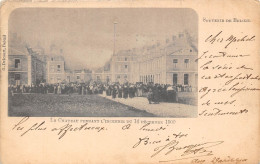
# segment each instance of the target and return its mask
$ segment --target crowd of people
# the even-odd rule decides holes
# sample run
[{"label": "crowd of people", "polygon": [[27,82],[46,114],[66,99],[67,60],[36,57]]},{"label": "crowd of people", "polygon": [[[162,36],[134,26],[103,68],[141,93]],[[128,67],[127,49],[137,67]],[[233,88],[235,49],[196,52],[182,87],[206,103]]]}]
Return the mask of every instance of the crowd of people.
[{"label": "crowd of people", "polygon": [[159,84],[155,84],[151,83],[147,84],[137,83],[138,84],[133,84],[129,83],[131,84],[125,84],[121,85],[119,84],[109,85],[105,85],[106,96],[112,96],[112,98],[123,98],[128,99],[126,98],[143,97],[147,97],[148,100],[151,105],[152,101],[154,103],[158,103],[163,101],[166,102],[176,102],[177,100],[177,87],[175,86]]},{"label": "crowd of people", "polygon": [[21,94],[26,93],[57,94],[66,94],[70,95],[76,93],[80,95],[103,94],[107,96],[111,96],[113,99],[118,98],[123,98],[128,99],[126,98],[143,97],[147,97],[149,103],[170,102],[177,102],[177,92],[192,92],[192,86],[177,85],[155,84],[151,83],[145,84],[138,82],[134,84],[132,83],[127,83],[123,84],[115,83],[111,84],[98,82],[88,82],[86,83],[61,83],[53,84],[41,83],[37,85],[10,85],[8,91],[9,91],[9,95],[13,95],[15,93]]}]

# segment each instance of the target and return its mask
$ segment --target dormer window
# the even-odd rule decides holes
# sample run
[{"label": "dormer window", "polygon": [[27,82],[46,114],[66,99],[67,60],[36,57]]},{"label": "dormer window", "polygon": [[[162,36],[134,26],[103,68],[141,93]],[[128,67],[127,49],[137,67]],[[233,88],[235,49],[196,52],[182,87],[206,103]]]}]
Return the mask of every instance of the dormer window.
[{"label": "dormer window", "polygon": [[173,62],[174,68],[177,68],[178,59],[173,59]]},{"label": "dormer window", "polygon": [[185,68],[189,68],[189,59],[184,59]]}]

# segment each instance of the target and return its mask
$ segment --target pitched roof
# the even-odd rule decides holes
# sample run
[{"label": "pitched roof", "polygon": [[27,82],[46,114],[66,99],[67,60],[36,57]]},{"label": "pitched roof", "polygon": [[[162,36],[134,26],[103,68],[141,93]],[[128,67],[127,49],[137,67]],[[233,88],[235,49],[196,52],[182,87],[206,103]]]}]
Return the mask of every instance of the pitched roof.
[{"label": "pitched roof", "polygon": [[26,47],[18,46],[15,47],[9,46],[8,51],[9,51],[8,54],[11,55],[29,55],[28,51]]}]

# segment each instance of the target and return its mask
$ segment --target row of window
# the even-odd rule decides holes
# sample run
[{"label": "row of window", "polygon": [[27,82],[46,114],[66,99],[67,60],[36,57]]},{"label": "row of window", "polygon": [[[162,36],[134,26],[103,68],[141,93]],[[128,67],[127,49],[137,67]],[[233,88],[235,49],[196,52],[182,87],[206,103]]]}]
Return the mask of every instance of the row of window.
[{"label": "row of window", "polygon": [[[61,82],[62,78],[61,80],[61,77],[58,76],[57,78],[56,76],[56,82]],[[54,83],[55,81],[54,80],[55,78],[51,77],[50,79],[50,83]]]},{"label": "row of window", "polygon": [[[184,74],[184,78],[182,79],[184,79],[183,83],[185,84],[183,85],[189,85],[189,74]],[[178,84],[178,74],[173,74],[173,84]]]},{"label": "row of window", "polygon": [[127,71],[128,71],[128,65],[118,65],[118,69],[117,67],[118,72]]},{"label": "row of window", "polygon": [[[189,63],[190,63],[189,59],[184,59],[184,66],[185,68],[189,68]],[[177,68],[178,60],[179,59],[173,59],[173,64],[174,68]]]},{"label": "row of window", "polygon": [[[151,82],[156,83],[160,83],[160,74],[158,75],[150,75],[140,76],[140,82],[147,83]],[[189,85],[189,74],[184,74],[183,83],[185,85]],[[178,74],[173,74],[173,84],[178,84]]]},{"label": "row of window", "polygon": [[127,79],[127,75],[122,76],[118,75],[117,74],[117,79],[120,79],[122,77],[125,79]]},{"label": "row of window", "polygon": [[[15,68],[21,68],[21,60],[19,59],[15,59]],[[61,70],[61,65],[57,65],[56,69],[59,73]],[[54,65],[51,65],[51,72],[54,72],[55,70]],[[37,64],[36,62],[36,66],[37,68]]]},{"label": "row of window", "polygon": [[[21,67],[21,63],[20,59],[15,59],[15,68],[19,68]],[[186,68],[190,67],[189,66],[189,59],[184,59],[184,63]],[[174,66],[175,68],[177,67],[178,59],[173,59]],[[57,70],[59,73],[61,70],[61,65],[57,65],[56,71]],[[54,65],[51,65],[51,72],[54,72],[55,70]],[[160,67],[159,66],[159,61],[157,61],[156,64],[156,68]],[[124,65],[124,68],[127,69],[128,69],[128,65]],[[125,61],[127,61],[127,58],[125,58]],[[147,64],[146,67],[147,69]],[[120,71],[120,68],[119,69]]]},{"label": "row of window", "polygon": [[145,63],[141,63],[141,68],[142,72],[144,69],[145,71],[152,70],[157,70],[162,68],[162,62],[161,64],[162,60],[156,60],[151,62]]},{"label": "row of window", "polygon": [[[173,59],[173,63],[178,63],[178,59]],[[189,63],[189,59],[184,59],[184,63]]]},{"label": "row of window", "polygon": [[[21,59],[15,59],[15,68],[20,69],[21,67]],[[36,70],[38,70],[39,65],[38,65],[37,61],[35,64]]]},{"label": "row of window", "polygon": [[[55,72],[55,67],[56,66],[52,65],[50,67],[50,72]],[[61,72],[61,65],[57,65],[56,70],[57,72]]]},{"label": "row of window", "polygon": [[[82,79],[81,78],[80,75],[77,75],[76,78],[78,80]],[[97,81],[98,80],[101,80],[101,77],[100,76],[96,76]],[[111,78],[108,76],[107,75],[106,80],[109,80]],[[69,76],[67,76],[67,79],[71,77]]]},{"label": "row of window", "polygon": [[[141,65],[141,69],[144,70],[148,71],[149,70],[160,69],[161,67],[161,65],[160,60],[156,60],[158,61],[154,61],[150,63],[143,63],[145,64]],[[189,68],[190,64],[190,60],[188,59],[184,59],[184,66],[185,68]],[[174,68],[177,68],[178,66],[178,59],[173,59],[173,64]]]},{"label": "row of window", "polygon": [[126,57],[122,58],[124,57],[119,57],[118,56],[117,61],[128,61],[128,58]]},{"label": "row of window", "polygon": [[154,75],[147,75],[143,76],[140,76],[140,82],[147,83],[151,82],[155,82],[154,79]]}]

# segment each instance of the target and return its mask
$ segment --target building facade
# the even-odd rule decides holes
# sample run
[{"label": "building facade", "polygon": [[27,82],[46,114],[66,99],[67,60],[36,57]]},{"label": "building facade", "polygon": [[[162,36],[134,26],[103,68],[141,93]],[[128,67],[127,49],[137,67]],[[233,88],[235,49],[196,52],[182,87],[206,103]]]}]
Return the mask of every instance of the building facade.
[{"label": "building facade", "polygon": [[[114,82],[118,82],[122,84],[128,82],[132,83],[141,82],[146,84],[151,82],[161,84],[176,84],[197,87],[198,83],[198,65],[196,61],[198,53],[196,46],[193,45],[188,34],[180,33],[176,36],[174,36],[170,39],[166,39],[164,43],[158,43],[153,45],[140,48],[136,48],[129,50],[123,50],[112,55],[111,60],[106,63],[102,68],[91,70],[86,69],[76,70],[69,70],[64,67],[66,63],[61,51],[57,51],[55,54],[45,55],[43,49],[39,46],[34,50],[23,45],[12,41],[15,46],[9,46],[9,84],[15,85],[24,84],[37,84],[41,82],[45,82],[52,84],[66,82],[80,82],[98,81],[106,83]],[[51,50],[53,51],[53,46],[51,46]]]},{"label": "building facade", "polygon": [[83,70],[74,70],[73,72],[73,76],[74,82],[83,83],[83,82],[87,82],[91,81],[92,77],[92,72],[90,70],[86,69],[81,69]]},{"label": "building facade", "polygon": [[33,84],[36,85],[42,82],[46,82],[46,62],[43,60],[41,58],[37,53],[33,52],[33,50],[24,46],[9,46],[8,63],[8,73],[9,85],[29,85]]},{"label": "building facade", "polygon": [[112,56],[111,65],[111,78],[112,82],[117,82],[121,83],[130,82],[134,82],[135,80],[133,76],[133,71],[134,65],[137,59],[135,52],[131,50],[126,50],[124,51],[120,51]]},{"label": "building facade", "polygon": [[140,82],[147,83],[151,82],[161,84],[176,84],[192,86],[197,87],[198,75],[197,73],[198,69],[198,65],[196,61],[198,53],[196,47],[189,41],[189,37],[184,33],[179,33],[178,36],[172,36],[171,41],[170,39],[166,39],[165,43],[158,43],[154,45],[143,47],[139,49],[128,50],[126,51],[121,51],[116,54],[112,55],[111,70],[112,82],[133,82],[131,83]]},{"label": "building facade", "polygon": [[66,77],[65,76],[65,61],[63,57],[64,56],[60,56],[50,55],[47,60],[47,83],[53,84],[56,83],[60,83],[64,81],[65,81]]}]

